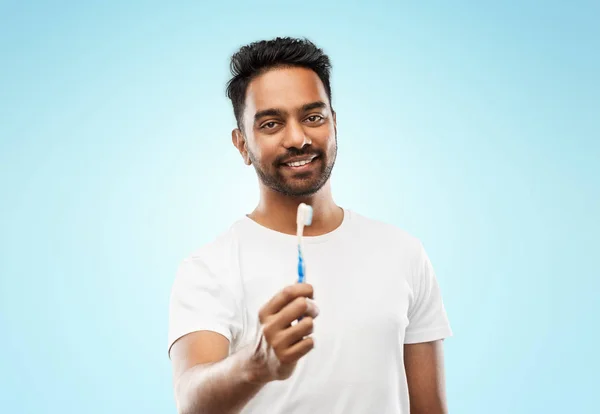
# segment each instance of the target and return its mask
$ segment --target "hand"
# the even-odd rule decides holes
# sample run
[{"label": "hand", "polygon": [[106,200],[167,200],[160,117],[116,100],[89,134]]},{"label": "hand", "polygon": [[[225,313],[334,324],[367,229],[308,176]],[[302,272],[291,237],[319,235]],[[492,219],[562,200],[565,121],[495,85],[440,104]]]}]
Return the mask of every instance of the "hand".
[{"label": "hand", "polygon": [[[257,343],[251,358],[253,381],[258,382],[267,382],[287,379],[292,375],[298,360],[312,350],[314,346],[314,339],[310,336],[313,331],[313,321],[318,315],[319,311],[313,300],[313,286],[306,283],[296,283],[285,288],[277,294],[260,309],[259,314],[260,331],[257,337]],[[300,321],[292,326],[292,323],[302,317]]]}]

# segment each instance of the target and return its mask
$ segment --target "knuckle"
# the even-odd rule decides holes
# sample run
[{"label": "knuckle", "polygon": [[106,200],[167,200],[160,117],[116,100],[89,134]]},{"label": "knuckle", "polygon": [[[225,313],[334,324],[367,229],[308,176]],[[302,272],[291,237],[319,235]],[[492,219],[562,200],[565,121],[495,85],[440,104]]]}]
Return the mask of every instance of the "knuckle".
[{"label": "knuckle", "polygon": [[313,296],[314,292],[314,287],[310,284],[305,284],[307,289],[307,293],[309,296]]},{"label": "knuckle", "polygon": [[310,338],[306,338],[307,344],[308,345],[306,345],[309,350],[314,348],[314,341],[313,337],[308,337]]},{"label": "knuckle", "polygon": [[267,323],[263,325],[263,334],[269,343],[273,337],[274,329],[273,325]]},{"label": "knuckle", "polygon": [[304,297],[300,297],[295,300],[295,305],[300,311],[305,312],[308,310],[308,302],[306,298]]},{"label": "knuckle", "polygon": [[283,341],[283,338],[280,336],[282,335],[273,335],[273,336],[270,342],[269,342],[271,346],[276,352],[281,350]]},{"label": "knuckle", "polygon": [[293,286],[286,286],[282,291],[281,293],[285,299],[289,301],[293,296],[294,290]]},{"label": "knuckle", "polygon": [[[303,337],[305,337],[311,335],[314,331],[314,326],[312,322],[308,322],[304,323],[303,324],[299,332]],[[302,323],[303,322],[305,321],[303,319]]]},{"label": "knuckle", "polygon": [[288,352],[282,352],[278,357],[279,361],[284,364],[288,364],[292,362],[293,362],[293,358],[291,354]]},{"label": "knuckle", "polygon": [[301,321],[305,326],[305,327],[311,331],[313,330],[314,326],[314,321],[312,317],[306,317]]}]

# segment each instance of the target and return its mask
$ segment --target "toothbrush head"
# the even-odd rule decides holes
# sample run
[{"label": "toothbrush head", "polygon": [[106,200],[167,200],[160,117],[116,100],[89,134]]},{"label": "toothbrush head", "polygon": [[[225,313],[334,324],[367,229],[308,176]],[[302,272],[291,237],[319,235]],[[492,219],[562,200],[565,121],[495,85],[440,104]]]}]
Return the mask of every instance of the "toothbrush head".
[{"label": "toothbrush head", "polygon": [[311,225],[312,221],[313,211],[312,207],[304,203],[302,203],[298,206],[297,217],[297,224],[303,226],[307,226]]}]

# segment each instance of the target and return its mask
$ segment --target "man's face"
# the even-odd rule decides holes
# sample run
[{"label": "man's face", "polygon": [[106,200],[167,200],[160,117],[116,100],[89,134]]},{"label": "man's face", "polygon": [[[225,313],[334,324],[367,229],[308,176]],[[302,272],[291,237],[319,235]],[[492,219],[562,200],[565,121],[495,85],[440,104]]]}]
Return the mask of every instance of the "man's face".
[{"label": "man's face", "polygon": [[335,115],[332,111],[324,86],[318,76],[312,70],[301,68],[283,68],[271,70],[253,80],[248,87],[243,117],[243,125],[246,146],[237,146],[247,163],[252,163],[262,183],[273,190],[288,196],[301,197],[314,194],[328,181],[336,159],[337,147]]}]

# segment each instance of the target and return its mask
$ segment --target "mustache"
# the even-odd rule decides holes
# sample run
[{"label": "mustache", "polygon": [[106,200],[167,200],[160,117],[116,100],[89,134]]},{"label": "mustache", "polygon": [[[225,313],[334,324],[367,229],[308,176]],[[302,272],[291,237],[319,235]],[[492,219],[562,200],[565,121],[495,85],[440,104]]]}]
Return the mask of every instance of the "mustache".
[{"label": "mustache", "polygon": [[323,152],[312,148],[301,150],[294,148],[290,148],[286,153],[279,156],[275,159],[274,164],[278,166],[284,163],[288,159],[292,157],[309,156],[313,155],[319,157],[323,156]]}]

